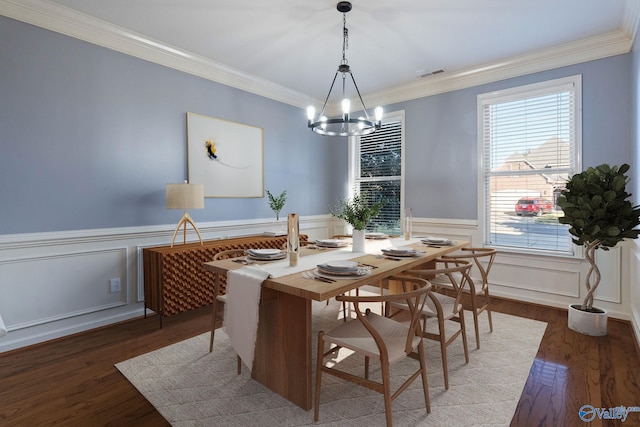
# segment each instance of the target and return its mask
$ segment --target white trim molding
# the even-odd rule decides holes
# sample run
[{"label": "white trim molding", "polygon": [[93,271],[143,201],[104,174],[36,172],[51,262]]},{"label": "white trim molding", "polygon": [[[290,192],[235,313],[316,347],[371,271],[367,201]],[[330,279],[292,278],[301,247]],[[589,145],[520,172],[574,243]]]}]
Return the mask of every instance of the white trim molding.
[{"label": "white trim molding", "polygon": [[0,0],[0,14],[24,22],[136,57],[226,85],[288,104],[304,108],[315,100],[310,97],[269,81],[233,68],[226,65],[153,39],[144,35],[128,30],[60,5],[42,0]]},{"label": "white trim molding", "polygon": [[[152,226],[4,235],[0,237],[0,310],[9,333],[0,340],[0,353],[67,335],[138,317],[144,316],[144,282],[142,248],[170,244],[175,225]],[[200,232],[205,240],[215,240],[278,231],[279,226],[273,218],[241,221],[227,221],[199,223]],[[331,215],[318,215],[300,218],[301,232],[315,239],[328,237],[332,225]],[[121,288],[120,292],[111,292],[109,282],[116,278],[120,278]],[[186,240],[194,243],[199,237],[190,229]]]},{"label": "white trim molding", "polygon": [[[128,30],[60,5],[44,0],[0,0],[0,14],[24,22],[114,50],[242,90],[301,108],[320,101],[306,95],[193,53]],[[630,52],[638,23],[640,9],[635,1],[628,1],[621,30],[546,49],[459,71],[442,73],[425,79],[366,95],[371,105],[388,105],[528,74]]]},{"label": "white trim molding", "polygon": [[[144,315],[142,248],[170,244],[174,225],[168,225],[12,235],[0,236],[0,310],[10,333],[0,340],[0,353],[17,348]],[[583,278],[588,266],[584,260],[505,252],[498,254],[491,275],[491,295],[561,308],[580,301],[584,294]],[[604,274],[618,283],[602,296],[608,296],[607,301],[599,300],[598,304],[609,311],[611,317],[630,320],[637,335],[640,330],[640,291],[636,290],[640,268],[640,252],[636,243],[620,245],[620,253],[612,252]],[[449,220],[441,218],[414,218],[414,235],[430,235],[470,241],[472,246],[482,246],[482,237],[476,220]],[[198,224],[203,238],[209,240],[243,236],[277,230],[278,224],[271,218],[243,221],[224,221]],[[343,233],[344,222],[326,214],[300,218],[301,231],[313,240]],[[33,294],[40,301],[49,301],[55,306],[43,314],[29,304],[34,304]],[[122,289],[120,293],[110,293],[107,281],[116,277],[121,277]],[[189,232],[188,241],[198,241],[195,232]],[[25,310],[25,314],[15,310],[14,305]]]}]

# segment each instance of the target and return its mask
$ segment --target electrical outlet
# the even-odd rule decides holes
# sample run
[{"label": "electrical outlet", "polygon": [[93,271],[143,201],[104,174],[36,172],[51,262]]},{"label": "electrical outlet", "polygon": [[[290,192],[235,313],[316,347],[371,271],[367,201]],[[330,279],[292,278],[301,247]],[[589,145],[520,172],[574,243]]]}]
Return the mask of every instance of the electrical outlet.
[{"label": "electrical outlet", "polygon": [[110,290],[111,293],[117,293],[121,292],[121,283],[120,278],[113,278],[109,280]]}]

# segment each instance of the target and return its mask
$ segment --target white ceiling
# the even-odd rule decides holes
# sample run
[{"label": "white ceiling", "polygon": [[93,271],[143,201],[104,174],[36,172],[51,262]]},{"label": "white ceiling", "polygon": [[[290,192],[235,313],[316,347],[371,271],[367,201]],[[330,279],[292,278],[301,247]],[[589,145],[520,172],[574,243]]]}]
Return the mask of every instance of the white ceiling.
[{"label": "white ceiling", "polygon": [[[446,70],[439,78],[449,75],[462,75],[485,68],[493,68],[515,57],[536,55],[541,56],[561,46],[578,43],[583,49],[591,43],[602,47],[602,40],[631,39],[637,23],[637,0],[353,0],[353,10],[347,14],[349,45],[346,55],[360,90],[365,98],[397,88],[415,87],[430,77],[418,78],[417,71]],[[336,0],[52,0],[0,0],[6,3],[30,2],[37,6],[63,6],[112,24],[142,40],[170,47],[183,54],[195,54],[262,80],[271,82],[317,100],[324,100],[342,55],[342,14],[336,10]]]}]

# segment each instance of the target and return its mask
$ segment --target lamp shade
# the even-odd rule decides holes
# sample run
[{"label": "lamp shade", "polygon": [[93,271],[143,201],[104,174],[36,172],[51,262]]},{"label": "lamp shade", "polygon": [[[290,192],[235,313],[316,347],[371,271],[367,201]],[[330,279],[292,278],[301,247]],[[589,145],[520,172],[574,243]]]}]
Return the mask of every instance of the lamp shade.
[{"label": "lamp shade", "polygon": [[166,209],[180,209],[184,210],[193,209],[204,209],[204,184],[195,184],[183,183],[181,184],[166,184]]}]

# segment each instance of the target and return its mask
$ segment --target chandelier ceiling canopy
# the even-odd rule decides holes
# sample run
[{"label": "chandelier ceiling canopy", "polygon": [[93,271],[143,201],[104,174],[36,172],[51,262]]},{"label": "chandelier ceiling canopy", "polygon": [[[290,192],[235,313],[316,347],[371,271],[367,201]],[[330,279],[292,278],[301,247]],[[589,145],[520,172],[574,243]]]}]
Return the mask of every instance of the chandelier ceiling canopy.
[{"label": "chandelier ceiling canopy", "polygon": [[[346,13],[352,10],[352,3],[345,1],[337,2],[337,10],[343,14],[343,36],[342,59],[335,74],[325,101],[318,117],[315,116],[315,108],[312,106],[307,107],[308,127],[315,132],[322,135],[333,136],[351,136],[366,135],[372,133],[381,128],[381,124],[383,112],[381,107],[375,108],[375,121],[372,120],[369,115],[352,73],[346,57],[346,50],[348,47],[348,30],[346,27]],[[325,115],[325,110],[338,76],[341,73],[342,81],[342,116],[339,118],[327,118]],[[347,75],[350,77],[357,96],[362,106],[363,115],[356,118],[351,117],[351,102],[346,93],[347,79]]]}]

